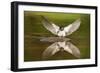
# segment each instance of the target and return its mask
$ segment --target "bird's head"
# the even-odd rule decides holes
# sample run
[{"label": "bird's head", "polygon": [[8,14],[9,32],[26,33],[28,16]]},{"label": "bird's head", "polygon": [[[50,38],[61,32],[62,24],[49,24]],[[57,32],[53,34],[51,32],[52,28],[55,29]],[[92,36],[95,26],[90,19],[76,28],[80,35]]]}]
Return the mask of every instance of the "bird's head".
[{"label": "bird's head", "polygon": [[65,29],[62,27],[60,27],[60,30],[63,31]]}]

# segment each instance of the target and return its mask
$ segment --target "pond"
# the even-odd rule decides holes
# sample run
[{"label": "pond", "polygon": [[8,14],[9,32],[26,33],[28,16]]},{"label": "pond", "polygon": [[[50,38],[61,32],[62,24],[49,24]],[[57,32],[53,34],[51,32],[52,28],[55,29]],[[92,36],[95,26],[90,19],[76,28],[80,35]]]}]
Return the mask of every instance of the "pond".
[{"label": "pond", "polygon": [[88,46],[85,45],[89,44],[84,42],[84,38],[71,39],[67,38],[63,40],[59,40],[58,37],[40,37],[28,36],[24,38],[27,40],[25,40],[26,46],[25,44],[24,57],[24,61],[38,61],[53,60],[63,60],[78,59],[85,59],[90,57],[90,50]]}]

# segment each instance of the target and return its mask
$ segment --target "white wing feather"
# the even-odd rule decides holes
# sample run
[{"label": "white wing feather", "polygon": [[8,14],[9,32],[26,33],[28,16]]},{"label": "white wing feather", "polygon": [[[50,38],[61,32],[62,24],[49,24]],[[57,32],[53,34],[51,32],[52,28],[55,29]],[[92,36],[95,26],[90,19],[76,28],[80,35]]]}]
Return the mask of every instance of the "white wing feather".
[{"label": "white wing feather", "polygon": [[43,20],[42,21],[44,27],[51,32],[56,35],[57,35],[57,33],[59,30],[59,26],[56,25],[47,19],[46,17],[42,16]]},{"label": "white wing feather", "polygon": [[47,58],[53,55],[60,50],[57,44],[59,43],[56,42],[54,43],[53,44],[46,48],[46,50],[44,50],[43,54],[43,58]]},{"label": "white wing feather", "polygon": [[67,42],[67,44],[65,48],[64,49],[64,50],[68,51],[68,49],[66,49],[67,46],[71,51],[68,52],[70,53],[75,56],[75,57],[80,58],[80,52],[78,48],[76,46],[69,42]]},{"label": "white wing feather", "polygon": [[78,19],[71,24],[64,28],[65,33],[66,31],[66,36],[71,34],[76,31],[79,27],[81,22],[80,19]]}]

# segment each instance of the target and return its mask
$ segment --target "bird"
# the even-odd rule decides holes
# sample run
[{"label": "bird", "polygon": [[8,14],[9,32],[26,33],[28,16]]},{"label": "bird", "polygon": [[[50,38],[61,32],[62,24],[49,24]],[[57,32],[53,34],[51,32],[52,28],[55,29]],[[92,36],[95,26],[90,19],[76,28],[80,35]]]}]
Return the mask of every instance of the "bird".
[{"label": "bird", "polygon": [[63,51],[67,52],[71,54],[77,58],[80,58],[80,52],[79,48],[75,46],[75,45],[70,42],[63,41],[61,42],[60,40],[59,42],[55,42],[45,49],[42,55],[43,56],[43,60],[44,59],[48,58],[54,55],[58,52],[63,52]]},{"label": "bird", "polygon": [[70,35],[77,30],[80,26],[81,21],[80,18],[79,18],[72,23],[67,26],[63,27],[61,27],[57,25],[51,21],[45,16],[41,16],[42,18],[42,23],[45,28],[53,34],[58,36],[59,37],[64,37]]}]

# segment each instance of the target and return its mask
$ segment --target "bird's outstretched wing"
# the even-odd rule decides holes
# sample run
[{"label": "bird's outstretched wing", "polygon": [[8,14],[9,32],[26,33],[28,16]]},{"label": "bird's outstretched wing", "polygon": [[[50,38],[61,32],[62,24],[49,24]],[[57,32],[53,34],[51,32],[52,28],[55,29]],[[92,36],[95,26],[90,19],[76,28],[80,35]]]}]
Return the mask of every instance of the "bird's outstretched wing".
[{"label": "bird's outstretched wing", "polygon": [[[76,57],[79,58],[80,58],[80,53],[79,48],[76,47],[76,46],[69,42],[68,41],[66,45],[67,47],[67,49],[65,46],[64,50],[70,53],[71,54]],[[68,51],[68,47],[70,49],[69,51]]]},{"label": "bird's outstretched wing", "polygon": [[43,58],[47,58],[53,55],[57,52],[59,51],[59,46],[57,44],[59,43],[56,42],[52,44],[44,50],[43,55],[42,53]]},{"label": "bird's outstretched wing", "polygon": [[66,31],[66,36],[70,35],[71,34],[76,31],[79,27],[81,22],[80,19],[77,19],[77,20],[73,22],[73,23],[68,25],[68,26],[64,28],[65,33]]},{"label": "bird's outstretched wing", "polygon": [[41,16],[43,20],[42,21],[44,27],[51,32],[56,35],[57,35],[57,33],[59,30],[59,26],[55,25],[53,22],[49,21],[46,17],[42,16]]}]

